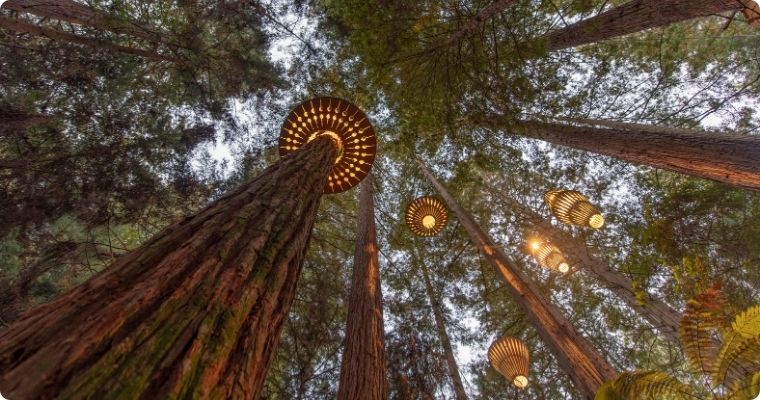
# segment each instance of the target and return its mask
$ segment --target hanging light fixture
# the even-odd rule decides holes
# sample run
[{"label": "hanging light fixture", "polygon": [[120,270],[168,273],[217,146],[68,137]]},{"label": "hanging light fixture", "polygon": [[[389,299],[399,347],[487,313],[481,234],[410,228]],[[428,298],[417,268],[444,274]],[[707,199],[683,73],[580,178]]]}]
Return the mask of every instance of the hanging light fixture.
[{"label": "hanging light fixture", "polygon": [[424,196],[416,199],[410,203],[405,212],[405,220],[407,225],[416,235],[425,237],[434,235],[441,231],[446,224],[448,217],[448,213],[444,204],[436,198],[428,196]]},{"label": "hanging light fixture", "polygon": [[529,245],[531,253],[538,262],[541,265],[546,268],[564,273],[569,272],[569,265],[561,251],[558,247],[546,241],[535,239],[529,241]]},{"label": "hanging light fixture", "polygon": [[490,364],[501,374],[519,388],[524,388],[528,385],[529,352],[527,347],[520,339],[510,336],[506,336],[499,339],[491,345],[488,351],[488,356]]},{"label": "hanging light fixture", "polygon": [[329,97],[318,97],[300,104],[291,111],[282,127],[279,142],[279,155],[284,156],[296,151],[305,144],[320,136],[328,136],[334,140],[340,150],[326,184],[325,193],[329,194],[343,192],[359,184],[369,173],[376,154],[376,139],[374,130],[367,117],[359,108],[345,100]]},{"label": "hanging light fixture", "polygon": [[562,222],[568,224],[587,226],[596,229],[601,228],[604,224],[604,218],[596,207],[590,203],[584,195],[577,191],[573,190],[551,189],[545,193],[544,197],[545,201],[555,216]]}]

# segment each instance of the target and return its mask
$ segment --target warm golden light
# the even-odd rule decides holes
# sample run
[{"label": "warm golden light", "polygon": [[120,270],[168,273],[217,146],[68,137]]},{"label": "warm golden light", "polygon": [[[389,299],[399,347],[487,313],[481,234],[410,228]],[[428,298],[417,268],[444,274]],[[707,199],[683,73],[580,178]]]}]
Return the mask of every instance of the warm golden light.
[{"label": "warm golden light", "polygon": [[600,214],[595,214],[594,216],[593,214],[589,220],[589,224],[591,228],[597,229],[601,228],[604,224],[605,222],[604,217]]},{"label": "warm golden light", "polygon": [[374,130],[366,115],[354,105],[345,100],[329,97],[320,97],[306,101],[293,109],[282,126],[279,142],[279,152],[282,157],[296,151],[309,142],[320,136],[326,136],[332,139],[339,151],[325,187],[325,193],[337,193],[345,191],[355,186],[369,174],[376,154],[376,140]]},{"label": "warm golden light", "polygon": [[573,190],[551,189],[545,193],[544,197],[545,201],[554,215],[562,222],[567,224],[589,226],[595,229],[601,228],[604,224],[604,218],[596,207],[590,203],[584,195],[577,191]]},{"label": "warm golden light", "polygon": [[568,272],[570,267],[560,249],[547,241],[543,241],[536,239],[531,239],[529,242],[531,253],[538,263],[544,267],[564,273]]},{"label": "warm golden light", "polygon": [[488,359],[493,368],[519,388],[524,388],[528,385],[529,352],[527,347],[520,339],[513,337],[507,336],[501,338],[492,344],[488,351]]},{"label": "warm golden light", "polygon": [[433,197],[426,196],[416,199],[410,203],[405,212],[405,220],[408,227],[418,236],[432,236],[440,232],[446,224],[448,217],[448,212],[445,206],[441,201]]}]

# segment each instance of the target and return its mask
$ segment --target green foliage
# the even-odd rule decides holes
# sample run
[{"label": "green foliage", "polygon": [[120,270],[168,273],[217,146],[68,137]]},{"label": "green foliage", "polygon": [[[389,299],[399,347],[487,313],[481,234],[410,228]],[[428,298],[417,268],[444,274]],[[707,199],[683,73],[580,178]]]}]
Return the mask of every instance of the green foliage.
[{"label": "green foliage", "polygon": [[760,393],[760,328],[754,321],[760,311],[760,306],[753,306],[738,314],[732,323],[728,323],[725,313],[726,302],[719,287],[712,287],[688,302],[681,321],[681,344],[687,359],[699,375],[712,382],[709,393],[703,395],[693,388],[680,382],[677,378],[663,372],[651,371],[625,372],[615,379],[605,383],[596,394],[596,400],[613,399],[658,399],[662,398],[683,399],[706,398],[722,400],[731,399],[752,399]]}]

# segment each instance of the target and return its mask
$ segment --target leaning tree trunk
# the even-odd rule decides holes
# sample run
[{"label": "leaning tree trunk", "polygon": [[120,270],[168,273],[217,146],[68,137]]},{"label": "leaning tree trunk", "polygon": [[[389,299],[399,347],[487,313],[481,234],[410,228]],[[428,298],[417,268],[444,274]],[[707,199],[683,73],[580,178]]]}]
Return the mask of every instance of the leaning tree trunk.
[{"label": "leaning tree trunk", "polygon": [[258,398],[278,341],[280,330],[291,304],[320,199],[336,154],[336,147],[328,137],[320,137],[267,169],[239,190],[222,198],[200,212],[164,230],[138,249],[120,258],[108,269],[50,303],[34,309],[0,334],[0,385],[4,395],[12,399],[32,399],[239,398]]},{"label": "leaning tree trunk", "polygon": [[345,347],[342,363],[337,400],[385,400],[388,396],[384,339],[383,308],[373,203],[373,180],[370,174],[361,184],[358,227],[355,248],[351,291],[349,300]]},{"label": "leaning tree trunk", "polygon": [[749,5],[752,0],[633,0],[595,16],[546,34],[542,38],[548,51],[554,51],[578,46],[633,33],[652,28],[659,27],[686,20],[713,15],[728,11],[739,10]]},{"label": "leaning tree trunk", "polygon": [[89,27],[126,35],[156,43],[165,41],[166,35],[158,30],[135,21],[124,19],[71,0],[8,0],[2,7],[22,13],[27,13]]},{"label": "leaning tree trunk", "polygon": [[457,216],[459,221],[469,234],[473,243],[482,250],[486,258],[502,277],[515,302],[520,306],[546,345],[552,352],[561,368],[567,373],[582,396],[587,399],[593,399],[596,392],[604,382],[616,378],[617,372],[592,345],[588,340],[577,332],[569,321],[561,314],[560,310],[545,300],[534,283],[517,269],[502,251],[448,192],[442,184],[435,178],[422,161],[418,160],[422,172],[433,185],[447,204]]},{"label": "leaning tree trunk", "polygon": [[137,48],[117,45],[106,41],[94,39],[53,29],[40,27],[18,20],[13,19],[0,16],[0,28],[8,29],[20,33],[24,33],[65,43],[70,43],[88,46],[105,50],[139,56],[145,58],[160,61],[166,61],[179,64],[183,62],[180,59]]},{"label": "leaning tree trunk", "polygon": [[752,190],[760,190],[760,136],[731,134],[708,133],[679,129],[634,124],[612,123],[607,121],[577,120],[586,122],[573,124],[566,123],[524,122],[517,125],[514,129],[517,134],[546,141],[555,144],[606,155],[635,163],[717,181]]},{"label": "leaning tree trunk", "polygon": [[[508,203],[510,208],[528,219],[530,223],[539,228],[540,232],[550,238],[570,260],[588,267],[593,275],[606,287],[618,296],[630,307],[635,310],[642,316],[666,338],[676,345],[680,345],[679,331],[680,327],[680,314],[664,302],[652,296],[648,296],[644,302],[640,302],[636,297],[631,280],[621,273],[615,270],[604,260],[590,253],[584,243],[567,232],[553,225],[539,214],[503,193],[491,189],[490,191]],[[484,181],[487,181],[487,177],[483,175]]]},{"label": "leaning tree trunk", "polygon": [[442,306],[439,299],[434,290],[431,283],[428,269],[424,261],[419,261],[426,290],[426,293],[430,301],[433,312],[438,336],[444,351],[450,377],[452,380],[455,396],[457,400],[468,400],[461,377],[460,371],[453,351],[453,347],[446,329],[444,316],[442,310]]}]

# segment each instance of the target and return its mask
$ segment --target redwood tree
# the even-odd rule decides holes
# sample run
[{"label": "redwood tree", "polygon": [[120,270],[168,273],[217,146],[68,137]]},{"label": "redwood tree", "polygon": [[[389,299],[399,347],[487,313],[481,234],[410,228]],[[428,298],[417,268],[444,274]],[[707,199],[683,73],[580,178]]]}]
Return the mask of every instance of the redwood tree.
[{"label": "redwood tree", "polygon": [[[540,233],[550,238],[552,243],[556,244],[570,261],[580,264],[583,270],[587,270],[605,286],[619,297],[629,306],[636,311],[643,317],[665,337],[676,345],[679,345],[680,314],[664,302],[653,296],[649,296],[642,302],[637,299],[631,280],[627,277],[610,266],[608,262],[598,256],[591,253],[583,242],[566,231],[555,226],[533,210],[505,194],[491,189],[490,191],[509,204],[510,209],[523,216],[538,229]],[[483,181],[487,181],[485,176]]]},{"label": "redwood tree", "polygon": [[342,400],[385,400],[388,396],[388,390],[384,339],[383,308],[375,224],[372,174],[362,181],[359,208],[359,221],[356,238],[352,279],[349,302],[345,344],[337,399]]},{"label": "redwood tree", "polygon": [[543,38],[547,51],[555,51],[625,35],[690,19],[713,15],[728,11],[739,10],[750,4],[751,0],[635,0],[610,9],[596,16],[585,19],[560,29],[548,33]]},{"label": "redwood tree", "polygon": [[606,155],[643,165],[650,166],[694,176],[718,181],[752,190],[760,190],[760,140],[758,135],[749,135],[709,133],[663,127],[592,120],[576,120],[576,123],[525,122],[515,126],[516,133],[556,144]]},{"label": "redwood tree", "polygon": [[575,330],[570,321],[564,317],[559,309],[545,300],[534,283],[514,266],[504,253],[459,204],[427,168],[422,161],[418,161],[422,172],[436,189],[447,204],[457,216],[458,220],[469,234],[473,243],[480,248],[488,261],[502,277],[513,299],[522,309],[544,342],[554,355],[560,366],[571,379],[579,392],[587,399],[593,399],[596,392],[604,382],[617,376],[617,372],[593,346],[589,341]]},{"label": "redwood tree", "polygon": [[257,398],[278,341],[280,329],[291,304],[320,199],[337,153],[337,146],[328,136],[321,136],[273,165],[238,190],[222,198],[198,213],[164,230],[137,250],[118,259],[110,268],[52,302],[32,310],[0,334],[0,388],[5,396],[22,399],[83,398],[131,399],[136,398]]},{"label": "redwood tree", "polygon": [[456,360],[450,338],[447,331],[441,302],[432,285],[428,268],[424,260],[418,260],[414,262],[419,264],[428,298],[430,302],[434,317],[437,333],[443,349],[447,364],[449,374],[452,381],[455,397],[458,400],[467,400],[468,398],[462,380],[458,364]]}]

